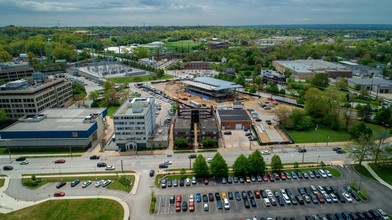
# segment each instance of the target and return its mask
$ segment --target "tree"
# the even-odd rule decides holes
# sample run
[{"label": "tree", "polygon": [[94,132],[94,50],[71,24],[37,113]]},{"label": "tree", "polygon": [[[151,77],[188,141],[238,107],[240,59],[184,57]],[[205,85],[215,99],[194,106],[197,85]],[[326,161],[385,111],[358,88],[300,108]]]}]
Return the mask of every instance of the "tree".
[{"label": "tree", "polygon": [[227,176],[228,174],[228,167],[227,163],[224,159],[219,152],[215,154],[210,163],[210,169],[211,175],[216,177],[223,176]]},{"label": "tree", "polygon": [[249,163],[247,158],[242,154],[241,155],[237,157],[233,165],[233,171],[235,175],[248,175],[249,173]]},{"label": "tree", "polygon": [[203,146],[203,147],[207,148],[211,148],[218,147],[218,141],[215,139],[210,137],[206,137],[201,143]]},{"label": "tree", "polygon": [[186,175],[186,171],[185,168],[182,168],[180,172],[181,178],[181,179],[185,179],[186,177],[185,173]]},{"label": "tree", "polygon": [[271,169],[274,171],[279,171],[283,169],[283,165],[282,163],[279,155],[273,155],[271,159]]},{"label": "tree", "polygon": [[84,97],[86,94],[87,93],[85,88],[83,84],[79,83],[75,83],[77,82],[73,83],[72,82],[72,87],[73,95],[85,94]]},{"label": "tree", "polygon": [[284,106],[281,106],[274,108],[275,115],[276,115],[279,120],[279,121],[284,127],[289,129],[294,127],[293,122],[290,117],[291,113],[292,113],[290,109],[288,107]]},{"label": "tree", "polygon": [[324,88],[328,87],[329,83],[328,79],[328,75],[325,73],[316,73],[312,79],[311,80],[311,84],[316,87],[319,87]]},{"label": "tree", "polygon": [[354,140],[351,144],[350,148],[347,150],[350,152],[349,157],[357,161],[358,161],[359,165],[361,165],[364,160],[367,156],[372,154],[374,150],[374,141],[370,140],[366,137],[366,134],[361,134],[358,139],[354,139]]},{"label": "tree", "polygon": [[173,147],[180,148],[187,148],[189,143],[188,140],[182,137],[176,137],[173,144],[175,146]]},{"label": "tree", "polygon": [[193,164],[193,171],[196,177],[208,177],[209,175],[209,168],[206,160],[203,156],[202,154],[199,154],[195,160]]},{"label": "tree", "polygon": [[348,86],[348,82],[346,78],[342,78],[338,80],[335,84],[335,85],[339,90],[343,90]]},{"label": "tree", "polygon": [[363,122],[357,122],[350,128],[349,133],[352,139],[358,142],[360,139],[361,138],[366,139],[364,140],[369,141],[371,138],[373,134],[373,132],[371,128],[366,126],[367,125]]},{"label": "tree", "polygon": [[309,88],[305,94],[305,105],[304,107],[306,114],[316,118],[323,116],[325,112],[325,105],[326,101],[324,95],[322,91],[316,88]]},{"label": "tree", "polygon": [[0,109],[0,122],[3,121],[7,120],[8,117],[4,109]]},{"label": "tree", "polygon": [[88,97],[93,101],[96,101],[98,99],[99,95],[99,91],[95,90],[96,91],[92,91],[90,92]]},{"label": "tree", "polygon": [[293,129],[296,130],[303,131],[307,130],[313,126],[312,118],[311,117],[306,115],[305,111],[302,109],[293,109],[291,114],[290,117],[293,123]]},{"label": "tree", "polygon": [[373,120],[377,123],[379,124],[383,124],[388,126],[392,126],[392,107],[388,108],[383,107],[377,111]]},{"label": "tree", "polygon": [[359,104],[359,105],[356,106],[357,112],[357,116],[362,119],[360,120],[366,121],[370,121],[370,118],[372,114],[372,109],[369,104],[368,104],[364,106]]},{"label": "tree", "polygon": [[298,162],[294,162],[293,166],[296,170],[299,166],[299,163]]},{"label": "tree", "polygon": [[248,160],[250,172],[251,173],[255,174],[260,173],[264,173],[265,169],[265,164],[264,159],[259,150],[257,150],[248,156]]}]

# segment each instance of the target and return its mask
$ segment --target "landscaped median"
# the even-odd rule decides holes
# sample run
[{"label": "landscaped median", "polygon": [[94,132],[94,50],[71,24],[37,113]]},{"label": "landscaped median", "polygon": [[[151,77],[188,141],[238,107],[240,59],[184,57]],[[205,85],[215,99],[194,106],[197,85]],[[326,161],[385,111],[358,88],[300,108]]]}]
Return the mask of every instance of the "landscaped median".
[{"label": "landscaped median", "polygon": [[79,179],[81,182],[89,180],[93,181],[96,180],[110,180],[114,181],[106,187],[110,189],[121,190],[129,193],[132,189],[135,181],[135,175],[131,172],[117,173],[119,172],[108,172],[106,173],[66,173],[61,175],[57,173],[53,174],[28,174],[22,175],[22,184],[26,187],[32,189],[36,189],[42,186],[47,183],[59,182],[62,181],[67,182],[71,182],[76,179]]},{"label": "landscaped median", "polygon": [[124,217],[124,210],[121,204],[116,201],[109,199],[101,199],[76,199],[56,200],[52,200],[44,202],[39,204],[6,214],[0,214],[0,219],[14,220],[25,219],[111,219],[116,220],[114,219],[122,220]]}]

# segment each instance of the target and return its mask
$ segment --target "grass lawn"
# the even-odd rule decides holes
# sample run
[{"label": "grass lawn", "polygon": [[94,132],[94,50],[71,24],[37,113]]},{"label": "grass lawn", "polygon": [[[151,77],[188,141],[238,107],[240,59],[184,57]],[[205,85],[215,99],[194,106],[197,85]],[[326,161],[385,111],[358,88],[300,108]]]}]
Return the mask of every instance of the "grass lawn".
[{"label": "grass lawn", "polygon": [[117,190],[121,190],[126,192],[130,192],[132,189],[134,185],[135,181],[135,177],[134,176],[131,176],[127,177],[121,177],[124,179],[119,178],[118,180],[107,186],[107,188]]},{"label": "grass lawn", "polygon": [[[42,186],[47,183],[54,182],[58,182],[63,181],[68,182],[69,185],[73,180],[78,179],[82,182],[88,180],[94,180],[98,179],[98,180],[102,179],[107,180],[109,179],[114,181],[113,185],[120,178],[116,175],[110,176],[98,176],[100,175],[95,176],[91,175],[92,176],[88,176],[68,177],[51,177],[39,178],[38,184],[35,186],[30,186],[29,182],[31,182],[31,178],[23,177],[22,178],[22,185],[31,189],[36,189]],[[125,188],[120,186],[116,183],[113,187],[113,189],[118,189],[123,190],[128,192],[131,191],[132,187],[129,188],[125,187]],[[127,175],[128,178],[134,181],[134,176],[132,175]]]},{"label": "grass lawn", "polygon": [[15,220],[23,219],[36,220],[49,220],[54,219],[58,220],[73,219],[78,219],[91,220],[95,219],[106,220],[123,219],[124,213],[123,207],[117,202],[112,200],[104,199],[98,199],[70,200],[57,200],[47,201],[43,203],[26,208],[6,214],[0,214],[0,219]]},{"label": "grass lawn", "polygon": [[201,44],[199,42],[189,41],[177,41],[175,42],[169,42],[164,44],[164,47],[175,47],[179,48],[183,47],[185,51],[186,50],[188,49],[188,44],[189,46],[190,51],[193,46],[197,46]]},{"label": "grass lawn", "polygon": [[5,179],[4,178],[0,178],[0,187],[4,186]]},{"label": "grass lawn", "polygon": [[108,116],[112,118],[113,115],[117,110],[120,106],[111,106],[107,107],[104,107],[108,109]]},{"label": "grass lawn", "polygon": [[[155,80],[152,78],[157,74],[152,74],[150,75],[133,76],[125,77],[113,78],[109,78],[107,79],[116,83],[123,83],[138,82],[142,82]],[[164,74],[164,76],[160,78],[155,79],[158,80],[165,80],[170,79],[175,77],[171,75]]]},{"label": "grass lawn", "polygon": [[356,171],[367,178],[371,179],[376,180],[370,172],[363,166],[358,164],[354,164],[353,166]]},{"label": "grass lawn", "polygon": [[[288,130],[288,132],[293,139],[294,139],[295,143],[311,143],[318,142],[339,142],[348,141],[350,140],[350,136],[347,131],[343,130],[335,131],[327,127],[321,126],[319,126],[317,130],[317,140],[316,138],[316,134],[315,129],[311,129],[307,131],[300,131]],[[329,135],[329,139],[328,141],[328,137]]]},{"label": "grass lawn", "polygon": [[391,136],[390,132],[389,134],[390,129],[387,129],[386,134],[385,132],[385,127],[378,125],[367,123],[366,125],[372,129],[373,131],[373,136],[377,139],[379,139],[384,136],[384,132],[386,135],[386,139],[387,138]]},{"label": "grass lawn", "polygon": [[386,182],[391,185],[392,185],[392,164],[382,164],[376,165],[372,163],[368,165],[377,173],[377,175],[381,178]]}]

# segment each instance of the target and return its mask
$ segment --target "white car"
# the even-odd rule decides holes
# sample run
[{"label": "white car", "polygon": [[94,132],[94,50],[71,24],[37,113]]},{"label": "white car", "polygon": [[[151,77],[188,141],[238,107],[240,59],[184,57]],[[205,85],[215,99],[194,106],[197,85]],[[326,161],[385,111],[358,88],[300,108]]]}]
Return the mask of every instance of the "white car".
[{"label": "white car", "polygon": [[230,209],[230,205],[228,200],[226,197],[224,200],[224,207],[226,210]]},{"label": "white car", "polygon": [[213,158],[207,158],[207,162],[210,163],[211,163],[212,159]]},{"label": "white car", "polygon": [[332,175],[330,171],[329,170],[325,170],[325,172],[328,177],[332,177]]},{"label": "white car", "polygon": [[204,203],[203,208],[204,211],[209,211],[209,208],[208,203]]},{"label": "white car", "polygon": [[264,155],[269,155],[272,153],[268,150],[262,150],[261,154]]},{"label": "white car", "polygon": [[194,201],[194,194],[190,194],[189,198],[189,202]]},{"label": "white car", "polygon": [[20,165],[25,165],[29,164],[29,162],[25,160],[26,161],[22,161],[21,160]]},{"label": "white car", "polygon": [[348,202],[350,203],[354,201],[353,200],[349,194],[347,193],[342,193],[342,195],[347,201]]},{"label": "white car", "polygon": [[115,167],[113,166],[107,166],[106,165],[105,170],[115,170]]},{"label": "white car", "polygon": [[103,183],[103,180],[100,180],[96,182],[95,186],[96,188],[100,187]]},{"label": "white car", "polygon": [[107,186],[111,183],[113,182],[110,180],[105,180],[104,182],[103,180],[102,187],[106,187]]},{"label": "white car", "polygon": [[172,161],[164,161],[163,164],[168,165],[172,165]]},{"label": "white car", "polygon": [[89,180],[82,183],[82,188],[86,188],[88,186],[93,182]]}]

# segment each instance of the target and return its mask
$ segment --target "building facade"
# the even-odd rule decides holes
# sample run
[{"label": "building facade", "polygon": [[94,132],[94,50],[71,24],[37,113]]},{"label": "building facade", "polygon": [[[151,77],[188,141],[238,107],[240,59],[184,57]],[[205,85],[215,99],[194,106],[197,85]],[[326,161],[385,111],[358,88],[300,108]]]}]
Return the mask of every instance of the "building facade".
[{"label": "building facade", "polygon": [[51,79],[45,82],[31,85],[24,79],[11,82],[4,85],[0,86],[0,108],[4,109],[9,119],[16,120],[26,115],[36,114],[48,108],[59,108],[67,106],[72,100],[72,86],[70,82],[62,78],[57,79]]},{"label": "building facade", "polygon": [[33,114],[22,117],[15,123],[0,131],[0,141],[3,142],[1,146],[16,148],[60,148],[89,148],[92,146],[92,142],[101,138],[106,128],[105,119],[107,112],[107,108],[97,109],[70,109],[56,109],[47,109],[38,114]]},{"label": "building facade", "polygon": [[143,98],[140,97],[136,98],[130,98],[115,112],[113,116],[114,120],[114,126],[117,146],[122,150],[130,150],[128,149],[136,150],[140,148],[147,148],[147,144],[149,139],[153,136],[155,127],[156,115],[155,99],[153,97],[149,97]]},{"label": "building facade", "polygon": [[360,86],[360,90],[372,91],[373,92],[383,94],[388,94],[392,93],[392,80],[388,80],[380,78],[349,78],[348,81],[348,86],[354,88],[358,85]]},{"label": "building facade", "polygon": [[31,76],[34,71],[34,69],[30,66],[28,62],[3,62],[5,63],[0,63],[0,80],[4,80],[4,82],[9,82],[17,80],[31,77]]},{"label": "building facade", "polygon": [[189,148],[191,148],[194,146],[200,146],[205,138],[209,137],[218,140],[219,136],[218,128],[213,109],[207,108],[199,108],[193,109],[185,108],[181,108],[176,112],[176,116],[173,128],[173,138],[180,137],[187,139]]}]

